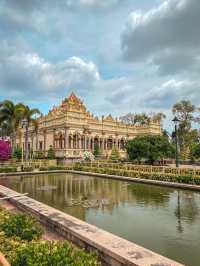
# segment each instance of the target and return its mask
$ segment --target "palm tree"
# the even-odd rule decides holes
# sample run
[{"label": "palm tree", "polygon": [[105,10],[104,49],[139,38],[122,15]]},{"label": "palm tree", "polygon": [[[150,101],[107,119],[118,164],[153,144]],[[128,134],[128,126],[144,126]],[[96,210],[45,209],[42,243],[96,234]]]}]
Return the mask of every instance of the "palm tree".
[{"label": "palm tree", "polygon": [[31,109],[29,106],[21,105],[19,106],[18,107],[18,112],[20,113],[20,117],[25,120],[26,120],[25,129],[25,160],[27,161],[29,156],[28,141],[28,130],[31,125],[34,126],[35,130],[37,127],[37,119],[33,117],[40,114],[40,113],[39,109],[35,108]]},{"label": "palm tree", "polygon": [[21,117],[20,118],[20,114],[18,111],[18,107],[22,104],[19,104],[15,105],[12,101],[6,100],[0,103],[0,126],[1,128],[4,132],[4,134],[7,134],[11,136],[12,147],[14,150],[15,142],[15,138],[17,129],[18,129]]}]

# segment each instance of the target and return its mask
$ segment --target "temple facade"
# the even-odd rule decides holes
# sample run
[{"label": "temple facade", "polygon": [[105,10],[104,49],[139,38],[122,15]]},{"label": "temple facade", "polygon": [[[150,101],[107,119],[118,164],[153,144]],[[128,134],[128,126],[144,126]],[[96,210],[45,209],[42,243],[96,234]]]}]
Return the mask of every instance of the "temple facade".
[{"label": "temple facade", "polygon": [[[137,125],[130,125],[123,123],[109,115],[105,117],[103,115],[101,118],[95,117],[88,111],[81,100],[73,93],[69,97],[62,101],[61,105],[50,110],[48,114],[39,118],[38,119],[38,127],[31,126],[28,130],[28,148],[32,153],[43,152],[46,157],[51,146],[55,151],[56,157],[66,158],[69,157],[81,157],[84,151],[94,151],[96,144],[103,156],[109,156],[112,150],[113,146],[115,146],[123,157],[126,155],[124,148],[125,143],[130,139],[143,135],[161,135],[161,129],[160,122],[151,120],[149,124],[141,126]],[[21,128],[19,131],[16,142],[17,146],[25,148],[25,130]]]}]

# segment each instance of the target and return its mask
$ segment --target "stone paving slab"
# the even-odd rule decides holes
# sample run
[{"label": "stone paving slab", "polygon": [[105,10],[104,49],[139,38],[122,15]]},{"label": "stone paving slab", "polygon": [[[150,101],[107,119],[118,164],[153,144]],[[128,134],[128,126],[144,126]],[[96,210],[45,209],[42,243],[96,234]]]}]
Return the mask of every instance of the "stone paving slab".
[{"label": "stone paving slab", "polygon": [[20,209],[35,216],[44,224],[55,230],[67,239],[75,243],[75,244],[88,250],[96,250],[98,253],[100,258],[105,265],[119,266],[123,265],[130,266],[181,266],[182,264],[176,262],[155,253],[131,242],[105,231],[71,216],[51,207],[26,196],[18,196],[22,194],[0,185],[0,196],[8,196],[12,197],[17,195],[18,197],[9,200]]}]

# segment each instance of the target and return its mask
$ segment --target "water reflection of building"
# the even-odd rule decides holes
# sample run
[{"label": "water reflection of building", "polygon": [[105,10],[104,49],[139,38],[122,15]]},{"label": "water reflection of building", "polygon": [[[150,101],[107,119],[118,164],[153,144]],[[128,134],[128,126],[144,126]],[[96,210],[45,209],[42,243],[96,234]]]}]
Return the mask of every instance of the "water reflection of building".
[{"label": "water reflection of building", "polygon": [[[107,203],[100,206],[111,213],[119,204],[138,203],[149,205],[153,204],[156,206],[164,205],[168,202],[170,193],[167,188],[164,197],[162,193],[165,188],[144,186],[145,185],[136,184],[106,179],[95,178],[87,176],[65,175],[55,175],[41,175],[23,179],[15,178],[20,182],[15,182],[12,180],[12,184],[8,185],[21,192],[28,192],[30,196],[38,199],[38,200],[54,206],[60,209],[65,210],[68,206],[68,202],[72,199],[83,201],[86,200],[100,200],[105,199]],[[38,190],[38,188],[44,187],[48,187],[49,185],[58,188],[54,190]]]},{"label": "water reflection of building", "polygon": [[[86,150],[94,151],[94,145],[98,145],[103,155],[109,154],[114,146],[120,151],[121,155],[125,154],[124,149],[124,145],[128,139],[131,139],[139,135],[159,135],[161,132],[160,122],[156,120],[151,119],[149,125],[128,125],[120,122],[119,120],[115,119],[110,115],[101,118],[95,117],[88,111],[80,99],[79,99],[72,93],[69,97],[65,99],[59,107],[53,107],[53,109],[49,111],[48,115],[40,117],[38,120],[38,127],[37,131],[34,127],[29,127],[28,138],[28,145],[30,150],[37,151],[42,151],[45,153],[51,146],[55,149],[57,157],[79,156]],[[24,145],[24,136],[25,132],[21,128],[20,130],[16,142],[18,146]]]},{"label": "water reflection of building", "polygon": [[[120,206],[128,204],[137,206],[155,208],[170,208],[174,209],[174,214],[177,218],[178,229],[180,233],[185,229],[181,222],[187,220],[188,223],[194,223],[199,215],[200,209],[198,202],[200,199],[200,194],[189,191],[181,191],[164,187],[139,184],[114,180],[90,177],[91,176],[85,176],[69,174],[53,174],[49,175],[43,175],[21,178],[23,177],[18,177],[10,179],[5,179],[1,180],[1,183],[18,191],[23,193],[28,192],[30,197],[36,198],[38,200],[86,221],[85,216],[87,212],[87,208],[84,208],[82,202],[106,199],[106,204],[94,205],[93,209],[104,211],[111,213]],[[38,188],[50,186],[56,187],[56,190],[38,190]],[[70,206],[71,199],[78,201],[74,205]]]}]

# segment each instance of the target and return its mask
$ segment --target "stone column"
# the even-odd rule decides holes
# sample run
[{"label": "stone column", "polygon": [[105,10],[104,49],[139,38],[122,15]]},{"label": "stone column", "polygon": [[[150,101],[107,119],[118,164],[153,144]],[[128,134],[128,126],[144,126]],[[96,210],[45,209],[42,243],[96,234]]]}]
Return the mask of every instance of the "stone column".
[{"label": "stone column", "polygon": [[107,139],[104,139],[104,149],[106,152],[107,148]]},{"label": "stone column", "polygon": [[102,138],[102,142],[101,147],[103,153],[104,151],[104,138]]},{"label": "stone column", "polygon": [[31,148],[33,152],[34,150],[34,134],[32,134],[31,137]]},{"label": "stone column", "polygon": [[99,151],[101,148],[101,141],[99,137],[98,139],[98,143]]},{"label": "stone column", "polygon": [[118,138],[116,138],[115,141],[115,146],[117,150],[119,149],[118,142]]},{"label": "stone column", "polygon": [[79,135],[75,134],[75,149],[78,149],[78,136]]},{"label": "stone column", "polygon": [[88,148],[91,152],[91,137],[88,137]]},{"label": "stone column", "polygon": [[45,129],[43,133],[44,141],[44,152],[46,152],[46,131]]},{"label": "stone column", "polygon": [[84,135],[84,150],[87,150],[87,135]]},{"label": "stone column", "polygon": [[82,137],[80,135],[78,140],[79,144],[79,147],[77,148],[82,149]]},{"label": "stone column", "polygon": [[68,129],[69,128],[65,127],[65,131],[64,136],[65,140],[64,144],[65,142],[64,148],[67,149],[69,148],[69,140],[68,133]]},{"label": "stone column", "polygon": [[55,138],[55,134],[56,130],[54,128],[53,130],[53,146],[54,150],[56,147]]}]

